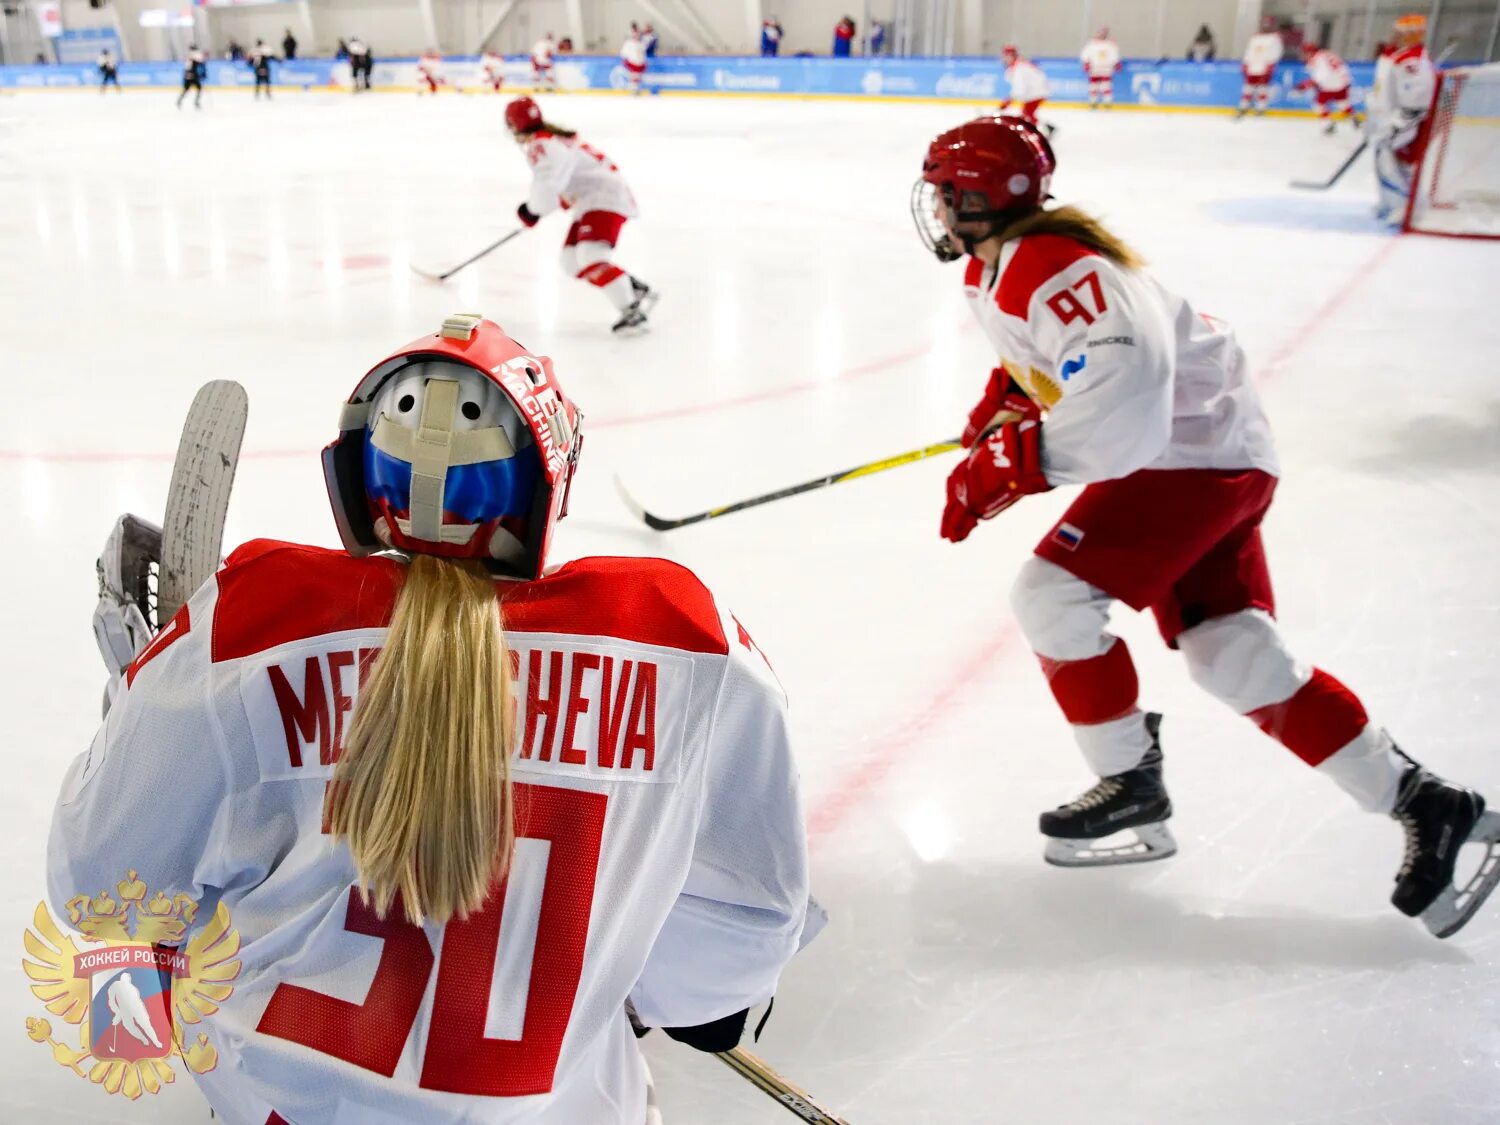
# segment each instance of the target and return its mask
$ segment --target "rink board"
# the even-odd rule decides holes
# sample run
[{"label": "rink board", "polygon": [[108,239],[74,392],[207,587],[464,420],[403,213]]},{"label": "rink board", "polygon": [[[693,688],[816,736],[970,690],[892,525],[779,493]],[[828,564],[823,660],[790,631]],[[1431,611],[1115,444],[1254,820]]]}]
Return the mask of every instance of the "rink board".
[{"label": "rink board", "polygon": [[[644,84],[652,93],[698,93],[898,99],[945,99],[983,102],[1005,98],[1009,86],[994,60],[966,58],[883,59],[667,57],[653,60]],[[1238,104],[1242,80],[1239,62],[1190,63],[1136,60],[1125,62],[1114,83],[1117,104],[1144,107],[1225,108]],[[0,67],[0,89],[76,89],[97,86],[100,75],[93,65]],[[616,58],[574,56],[558,60],[554,69],[558,87],[568,90],[624,90],[630,82]],[[272,79],[276,86],[309,89],[350,88],[349,64],[312,58],[274,66]],[[1050,102],[1087,102],[1087,78],[1076,60],[1039,59],[1051,85]],[[181,85],[182,63],[123,63],[118,72],[122,87],[175,88]],[[1313,91],[1295,89],[1306,75],[1302,65],[1278,66],[1270,104],[1279,109],[1309,109]],[[413,90],[418,82],[415,58],[377,61],[371,78],[375,89]],[[486,85],[478,58],[451,57],[443,62],[443,76],[452,88],[477,90]],[[254,76],[247,64],[217,60],[208,62],[205,85],[218,88],[253,87]],[[1351,63],[1353,101],[1361,105],[1373,78],[1374,63]],[[504,80],[507,86],[529,86],[532,72],[526,59],[507,59]]]}]

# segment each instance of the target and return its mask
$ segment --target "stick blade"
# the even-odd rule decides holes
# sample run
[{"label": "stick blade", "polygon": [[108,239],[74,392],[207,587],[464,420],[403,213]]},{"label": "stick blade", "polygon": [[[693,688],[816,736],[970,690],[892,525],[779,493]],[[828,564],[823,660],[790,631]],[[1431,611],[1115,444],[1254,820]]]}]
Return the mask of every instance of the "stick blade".
[{"label": "stick blade", "polygon": [[682,525],[682,521],[669,520],[650,513],[634,498],[625,486],[620,476],[616,473],[613,478],[615,488],[619,497],[631,514],[655,531],[669,530]]},{"label": "stick blade", "polygon": [[217,379],[204,385],[196,394],[184,425],[174,463],[163,525],[158,597],[158,621],[164,624],[217,569],[227,509],[248,413],[248,395],[238,382]]},{"label": "stick blade", "polygon": [[411,266],[412,272],[421,278],[427,281],[440,284],[445,282],[448,275],[442,274],[434,273],[420,269],[415,266]]}]

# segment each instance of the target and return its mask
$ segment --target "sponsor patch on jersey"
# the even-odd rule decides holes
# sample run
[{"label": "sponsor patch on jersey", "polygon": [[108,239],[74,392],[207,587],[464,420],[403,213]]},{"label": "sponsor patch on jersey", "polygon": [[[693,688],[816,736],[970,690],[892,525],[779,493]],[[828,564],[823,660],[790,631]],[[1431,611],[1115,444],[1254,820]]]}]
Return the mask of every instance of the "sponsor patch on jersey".
[{"label": "sponsor patch on jersey", "polygon": [[1115,345],[1131,347],[1135,346],[1135,339],[1130,336],[1112,336],[1088,340],[1086,346],[1090,348]]},{"label": "sponsor patch on jersey", "polygon": [[1077,358],[1063,361],[1060,372],[1063,382],[1068,382],[1073,375],[1081,372],[1085,369],[1087,361],[1087,353],[1081,353]]},{"label": "sponsor patch on jersey", "polygon": [[1084,531],[1069,523],[1064,522],[1059,524],[1052,534],[1051,538],[1053,542],[1070,551],[1077,549],[1084,537]]}]

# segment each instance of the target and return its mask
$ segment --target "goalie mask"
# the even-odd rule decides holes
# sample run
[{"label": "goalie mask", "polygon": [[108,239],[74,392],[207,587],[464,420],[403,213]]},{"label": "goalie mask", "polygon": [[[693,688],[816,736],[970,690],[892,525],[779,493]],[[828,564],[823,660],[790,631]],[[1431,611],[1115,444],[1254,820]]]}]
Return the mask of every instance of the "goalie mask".
[{"label": "goalie mask", "polygon": [[532,356],[497,325],[473,314],[449,316],[438,333],[416,340],[378,364],[362,380],[342,412],[339,438],[324,450],[325,478],[344,546],[356,557],[387,549],[485,561],[494,572],[530,579],[541,576],[554,524],[565,515],[569,488],[581,445],[580,414],[556,382],[550,359]]},{"label": "goalie mask", "polygon": [[[924,161],[922,176],[913,187],[911,213],[924,244],[940,261],[949,262],[972,252],[977,244],[1038,207],[1049,197],[1050,181],[1057,164],[1049,142],[1039,127],[1019,117],[983,116],[940,135],[930,145]],[[944,222],[939,208],[946,210],[952,230]]]}]

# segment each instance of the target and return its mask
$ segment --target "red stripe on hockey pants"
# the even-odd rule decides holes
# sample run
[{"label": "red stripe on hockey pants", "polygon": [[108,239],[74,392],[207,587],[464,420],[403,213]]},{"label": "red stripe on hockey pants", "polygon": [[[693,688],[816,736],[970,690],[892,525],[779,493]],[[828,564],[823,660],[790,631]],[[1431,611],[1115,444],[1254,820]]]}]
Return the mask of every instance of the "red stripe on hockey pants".
[{"label": "red stripe on hockey pants", "polygon": [[1251,711],[1247,716],[1267,734],[1276,739],[1309,765],[1317,766],[1354,740],[1368,725],[1368,717],[1359,699],[1337,679],[1320,669],[1315,669],[1310,680],[1287,700]]},{"label": "red stripe on hockey pants", "polygon": [[581,279],[601,288],[623,275],[624,271],[608,262],[597,262],[587,266],[580,270],[577,276]]},{"label": "red stripe on hockey pants", "polygon": [[1126,644],[1116,638],[1110,648],[1101,655],[1078,661],[1060,661],[1038,656],[1044,675],[1067,721],[1074,725],[1095,725],[1121,718],[1135,711],[1138,697],[1138,678]]}]

